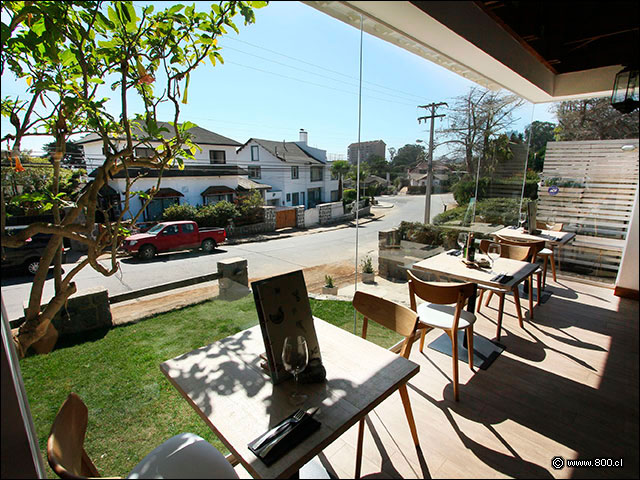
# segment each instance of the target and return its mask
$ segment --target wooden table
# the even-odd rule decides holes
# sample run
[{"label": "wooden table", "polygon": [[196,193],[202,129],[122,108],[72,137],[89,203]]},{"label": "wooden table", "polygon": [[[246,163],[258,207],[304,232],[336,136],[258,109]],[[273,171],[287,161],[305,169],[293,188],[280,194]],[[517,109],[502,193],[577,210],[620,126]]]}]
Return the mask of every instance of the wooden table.
[{"label": "wooden table", "polygon": [[315,384],[300,384],[299,389],[309,396],[303,408],[317,406],[321,409],[315,416],[322,424],[321,428],[268,468],[246,445],[296,410],[287,402],[293,387],[292,379],[274,386],[269,377],[260,366],[260,356],[265,349],[259,325],[160,364],[160,369],[183,396],[251,475],[257,478],[286,478],[296,474],[299,469],[406,382],[419,371],[419,365],[352,334],[315,317],[314,322],[327,376],[326,382]]},{"label": "wooden table", "polygon": [[507,238],[525,241],[536,241],[545,240],[548,246],[552,247],[564,245],[576,236],[576,234],[572,232],[541,230],[539,234],[532,235],[524,232],[523,228],[514,229],[510,227],[505,227],[491,234],[495,237],[498,235]]},{"label": "wooden table", "polygon": [[[418,262],[413,265],[414,269],[433,273],[437,276],[450,278],[487,286],[507,292],[512,290],[540,267],[536,264],[500,257],[494,261],[493,271],[488,268],[479,269],[469,268],[464,264],[459,256],[453,256],[444,252],[437,255]],[[474,365],[485,370],[504,349],[503,345],[476,335],[474,337]],[[429,345],[431,348],[451,356],[451,343],[448,335],[444,334]],[[458,333],[461,340],[459,347],[459,361],[467,362],[468,356],[466,338],[462,338],[466,331]],[[512,277],[508,282],[502,283],[492,280],[499,272],[503,272]],[[469,300],[467,308],[471,313],[475,313],[475,294]],[[519,301],[517,301],[516,306],[519,317],[521,318],[521,314]],[[488,258],[484,254],[477,254],[476,259]],[[532,308],[532,299],[530,298],[530,308]]]}]

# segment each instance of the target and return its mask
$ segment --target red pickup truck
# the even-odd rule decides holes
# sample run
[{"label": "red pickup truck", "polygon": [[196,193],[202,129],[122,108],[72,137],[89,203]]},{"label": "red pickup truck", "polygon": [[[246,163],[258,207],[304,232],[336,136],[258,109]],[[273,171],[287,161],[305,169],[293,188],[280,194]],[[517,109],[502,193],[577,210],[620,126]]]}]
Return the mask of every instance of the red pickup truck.
[{"label": "red pickup truck", "polygon": [[153,258],[156,253],[174,250],[181,250],[200,247],[206,252],[211,252],[226,239],[226,231],[222,228],[215,228],[199,229],[197,223],[192,221],[173,221],[159,223],[144,233],[135,234],[125,238],[123,245],[124,250],[132,254],[136,254],[141,258],[147,260]]}]

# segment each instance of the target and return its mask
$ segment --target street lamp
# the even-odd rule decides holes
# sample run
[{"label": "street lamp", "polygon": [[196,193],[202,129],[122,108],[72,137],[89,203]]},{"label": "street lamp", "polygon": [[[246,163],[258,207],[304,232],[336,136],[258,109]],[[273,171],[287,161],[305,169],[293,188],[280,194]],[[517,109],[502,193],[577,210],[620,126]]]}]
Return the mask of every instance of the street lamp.
[{"label": "street lamp", "polygon": [[[433,145],[433,140],[432,138],[429,147],[429,152],[427,160],[427,178],[425,194],[425,200],[424,223],[426,224],[430,224],[431,193],[432,187],[432,167]],[[416,143],[426,143],[420,139],[416,139]]]}]

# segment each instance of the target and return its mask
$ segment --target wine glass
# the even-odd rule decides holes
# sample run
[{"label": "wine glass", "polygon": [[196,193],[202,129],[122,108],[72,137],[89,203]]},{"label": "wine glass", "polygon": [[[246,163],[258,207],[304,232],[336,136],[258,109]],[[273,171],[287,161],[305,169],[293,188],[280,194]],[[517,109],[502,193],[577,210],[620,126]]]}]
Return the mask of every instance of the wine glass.
[{"label": "wine glass", "polygon": [[526,221],[526,213],[524,212],[520,212],[519,216],[519,220],[520,228],[523,228]]},{"label": "wine glass", "polygon": [[550,216],[546,218],[545,224],[548,230],[552,230],[556,224],[555,217],[551,216]]},{"label": "wine glass", "polygon": [[293,405],[300,405],[307,399],[307,395],[298,392],[298,375],[306,368],[308,361],[308,349],[306,339],[302,336],[287,336],[284,342],[282,352],[282,360],[285,370],[293,375],[295,380],[295,388],[289,399]]},{"label": "wine glass", "polygon": [[501,255],[501,245],[497,243],[492,243],[488,246],[487,251],[487,256],[488,256],[491,263],[491,267],[490,267],[493,274],[493,268],[495,260],[499,258]]},{"label": "wine glass", "polygon": [[458,235],[457,242],[460,247],[461,251],[463,251],[467,243],[468,238],[468,234],[466,232],[462,232]]}]

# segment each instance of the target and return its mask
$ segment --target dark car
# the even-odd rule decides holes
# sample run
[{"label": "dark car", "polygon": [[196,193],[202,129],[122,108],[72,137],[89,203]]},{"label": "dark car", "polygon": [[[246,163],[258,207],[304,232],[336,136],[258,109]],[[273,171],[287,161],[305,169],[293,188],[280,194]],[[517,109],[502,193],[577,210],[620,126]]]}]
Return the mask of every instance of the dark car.
[{"label": "dark car", "polygon": [[[24,269],[28,274],[35,275],[38,270],[41,258],[52,235],[48,234],[38,233],[28,239],[23,246],[15,248],[2,246],[2,260],[1,264],[3,268],[8,267],[12,267]],[[26,228],[26,226],[8,226],[6,229],[8,235],[15,235],[21,230]],[[65,262],[68,248],[63,248],[63,262]]]}]

